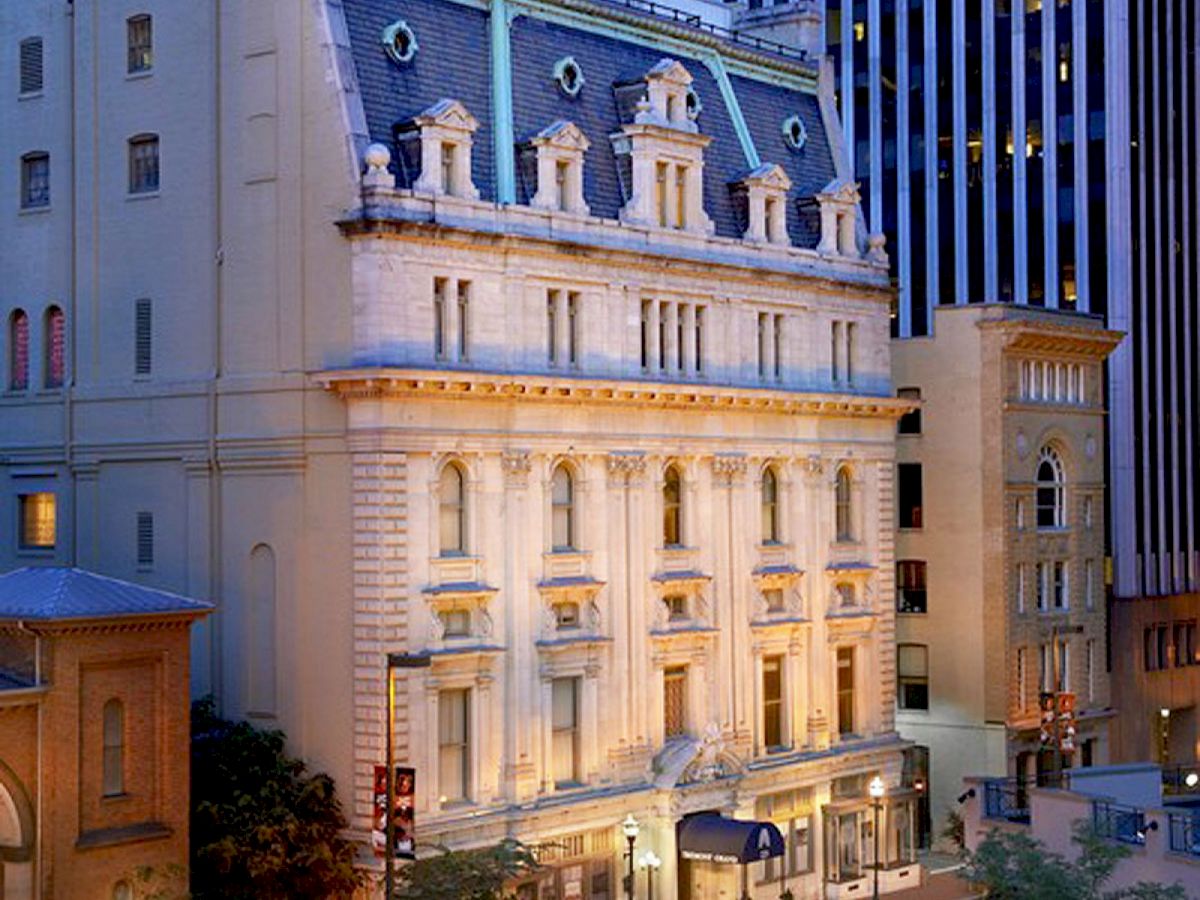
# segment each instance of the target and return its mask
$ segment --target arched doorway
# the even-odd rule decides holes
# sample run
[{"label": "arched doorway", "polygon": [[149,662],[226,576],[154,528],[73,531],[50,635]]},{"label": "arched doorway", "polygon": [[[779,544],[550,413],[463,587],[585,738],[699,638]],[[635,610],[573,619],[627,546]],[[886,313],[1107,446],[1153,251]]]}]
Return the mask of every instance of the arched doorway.
[{"label": "arched doorway", "polygon": [[33,811],[26,791],[16,775],[0,760],[0,900],[33,900],[33,858],[34,826]]}]

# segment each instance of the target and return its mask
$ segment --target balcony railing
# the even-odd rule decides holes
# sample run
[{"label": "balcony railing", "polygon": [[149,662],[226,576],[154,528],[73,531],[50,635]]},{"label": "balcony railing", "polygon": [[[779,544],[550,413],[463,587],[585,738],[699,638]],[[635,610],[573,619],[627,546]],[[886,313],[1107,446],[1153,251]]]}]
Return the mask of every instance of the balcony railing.
[{"label": "balcony railing", "polygon": [[1144,810],[1134,807],[1101,801],[1093,801],[1093,822],[1095,830],[1100,836],[1124,843],[1141,846],[1145,844],[1146,823]]},{"label": "balcony railing", "polygon": [[1200,812],[1189,813],[1168,813],[1169,848],[1171,852],[1185,854],[1200,859]]},{"label": "balcony railing", "polygon": [[1013,823],[1026,824],[1030,823],[1029,790],[1034,787],[1055,788],[1068,786],[1068,773],[1044,773],[1034,778],[1022,778],[1014,777],[991,779],[984,782],[984,817],[992,819],[1002,819]]},{"label": "balcony railing", "polygon": [[808,61],[808,56],[805,50],[767,39],[733,30],[705,21],[701,16],[650,0],[606,0],[610,3],[701,30],[727,42],[798,61]]}]

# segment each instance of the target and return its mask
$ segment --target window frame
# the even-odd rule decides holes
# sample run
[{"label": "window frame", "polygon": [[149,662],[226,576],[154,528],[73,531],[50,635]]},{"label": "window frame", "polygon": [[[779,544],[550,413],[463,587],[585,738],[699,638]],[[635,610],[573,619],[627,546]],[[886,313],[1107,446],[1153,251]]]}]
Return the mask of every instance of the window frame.
[{"label": "window frame", "polygon": [[[560,790],[583,785],[581,728],[582,680],[578,675],[556,677],[551,680],[551,708],[549,717],[551,733],[551,776],[556,790]],[[559,708],[554,692],[561,686],[569,686],[571,695],[571,720],[569,724],[560,724],[557,719]],[[565,736],[570,743],[570,770],[569,777],[560,777],[559,739]]]},{"label": "window frame", "polygon": [[[578,551],[576,528],[576,492],[574,475],[570,467],[564,462],[559,461],[551,471],[550,488],[551,520],[551,538],[550,545],[552,553],[570,553]],[[559,496],[560,475],[565,484],[565,500]],[[560,521],[564,531],[560,534]]]},{"label": "window frame", "polygon": [[780,526],[779,479],[774,466],[770,464],[763,469],[761,481],[760,494],[762,538],[762,544],[768,546],[780,545],[782,539],[782,535]]},{"label": "window frame", "polygon": [[667,549],[677,549],[685,547],[684,520],[684,483],[682,473],[677,463],[671,462],[664,468],[662,488],[660,493],[662,506],[662,531],[663,547]]},{"label": "window frame", "polygon": [[[33,150],[22,154],[21,161],[19,206],[21,211],[34,211],[50,209],[51,204],[51,184],[50,153],[44,150]],[[39,164],[44,164],[44,171],[34,172],[34,167]]]},{"label": "window frame", "polygon": [[897,499],[897,527],[906,530],[919,530],[923,528],[923,465],[919,462],[898,462],[896,471]]},{"label": "window frame", "polygon": [[[161,139],[158,133],[145,132],[132,136],[127,140],[128,166],[128,176],[127,195],[133,197],[153,196],[160,193],[162,184],[161,173]],[[152,149],[152,153],[144,157],[138,156],[141,148]]]},{"label": "window frame", "polygon": [[[898,614],[913,615],[927,614],[928,610],[927,586],[928,564],[926,560],[908,559],[896,559],[896,606]],[[919,572],[919,578],[912,579],[920,584],[908,587],[909,574],[916,575]],[[909,592],[919,595],[919,604],[915,599],[910,602]]]},{"label": "window frame", "polygon": [[[688,730],[688,665],[672,665],[664,668],[662,678],[663,700],[663,726],[664,740],[686,735]],[[678,690],[678,720],[675,719],[670,703],[670,694]]]},{"label": "window frame", "polygon": [[[928,712],[930,708],[929,673],[929,649],[927,644],[902,642],[897,644],[897,708],[903,710]],[[923,655],[923,673],[913,674],[904,672],[904,649],[919,650]],[[907,687],[918,688],[924,687],[924,705],[908,703]]]},{"label": "window frame", "polygon": [[838,465],[835,475],[834,493],[835,507],[835,542],[840,543],[851,543],[855,542],[853,487],[853,474],[848,465]]},{"label": "window frame", "polygon": [[[45,43],[42,35],[30,35],[20,40],[18,46],[18,99],[26,99],[41,96],[45,88]],[[36,86],[26,87],[26,54],[37,46],[36,75]],[[31,68],[34,61],[29,60]]]},{"label": "window frame", "polygon": [[8,317],[7,342],[8,361],[7,390],[14,393],[27,391],[30,387],[29,368],[29,356],[31,327],[29,316],[23,308],[16,308],[11,311]]},{"label": "window frame", "polygon": [[[763,656],[761,664],[761,708],[763,720],[763,729],[762,742],[767,753],[779,752],[788,749],[790,743],[787,739],[786,728],[786,656],[782,654],[771,654]],[[768,668],[774,666],[775,681],[773,696],[768,693],[769,675]]]},{"label": "window frame", "polygon": [[[439,691],[437,696],[438,712],[437,732],[438,748],[437,768],[438,786],[438,805],[443,808],[471,802],[473,788],[472,779],[472,737],[471,718],[473,702],[472,691],[470,687],[451,687]],[[452,795],[447,792],[447,756],[452,752],[454,747],[462,757],[457,762],[457,776],[460,780],[458,793]],[[448,735],[446,712],[452,703],[460,705],[462,736]]]},{"label": "window frame", "polygon": [[[58,521],[57,492],[50,490],[33,490],[17,494],[17,549],[21,554],[53,553],[57,547],[57,525]],[[49,498],[49,528],[51,539],[50,543],[35,543],[28,540],[30,516],[27,510],[33,500],[40,502],[42,498]],[[44,522],[34,527],[35,532],[40,527],[47,527]]]},{"label": "window frame", "polygon": [[[1036,525],[1038,531],[1060,530],[1067,527],[1066,514],[1066,479],[1065,468],[1061,456],[1053,447],[1044,446],[1039,454],[1035,471]],[[1043,466],[1049,466],[1052,477],[1048,480],[1043,478]]]},{"label": "window frame", "polygon": [[[922,407],[918,406],[918,408],[901,416],[897,423],[897,435],[918,436],[922,434]],[[897,389],[896,394],[897,398],[921,401],[922,397],[920,387],[905,386]]]},{"label": "window frame", "polygon": [[[837,734],[841,739],[856,734],[857,718],[857,694],[856,649],[853,645],[844,645],[836,647],[835,656],[835,708]],[[848,671],[848,686],[843,684],[842,670]]]},{"label": "window frame", "polygon": [[59,390],[64,387],[66,379],[66,347],[65,312],[56,303],[47,307],[43,317],[43,352],[42,356],[43,370],[43,388],[47,390]]},{"label": "window frame", "polygon": [[[126,18],[126,76],[142,76],[150,74],[154,70],[153,49],[153,17],[147,13],[139,13]],[[145,25],[145,35],[135,32]]]},{"label": "window frame", "polygon": [[106,701],[102,709],[102,732],[101,789],[103,798],[119,797],[126,795],[125,762],[125,750],[127,743],[127,733],[124,703],[118,698],[113,697]]},{"label": "window frame", "polygon": [[[468,479],[465,467],[458,459],[451,459],[444,462],[438,471],[436,485],[437,492],[436,496],[438,513],[437,536],[438,558],[465,557],[469,555],[469,544],[467,532],[468,518]],[[446,536],[447,515],[453,515],[457,540],[452,543],[447,543]],[[446,492],[450,487],[456,487],[457,496],[448,499]],[[447,484],[447,472],[452,472],[456,479],[455,485]]]}]

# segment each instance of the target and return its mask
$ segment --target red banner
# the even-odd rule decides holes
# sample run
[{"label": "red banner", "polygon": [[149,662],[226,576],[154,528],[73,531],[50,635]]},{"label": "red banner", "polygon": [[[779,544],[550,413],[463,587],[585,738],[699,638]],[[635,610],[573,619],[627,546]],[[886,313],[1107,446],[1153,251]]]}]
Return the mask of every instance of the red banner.
[{"label": "red banner", "polygon": [[[414,826],[415,786],[415,768],[396,766],[395,773],[393,818],[394,822],[394,858],[415,859]],[[387,841],[387,767],[378,764],[374,769],[372,844],[376,857],[384,857]]]}]

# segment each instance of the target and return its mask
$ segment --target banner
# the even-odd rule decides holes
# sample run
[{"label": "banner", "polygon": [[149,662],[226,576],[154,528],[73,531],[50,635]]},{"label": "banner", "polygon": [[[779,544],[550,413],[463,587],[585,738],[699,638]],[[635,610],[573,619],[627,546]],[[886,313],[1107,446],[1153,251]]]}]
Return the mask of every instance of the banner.
[{"label": "banner", "polygon": [[[414,838],[415,769],[397,766],[395,770],[394,805],[394,858],[415,859]],[[388,814],[387,805],[387,767],[382,765],[375,765],[374,772],[372,845],[376,856],[381,858],[385,855]]]}]

